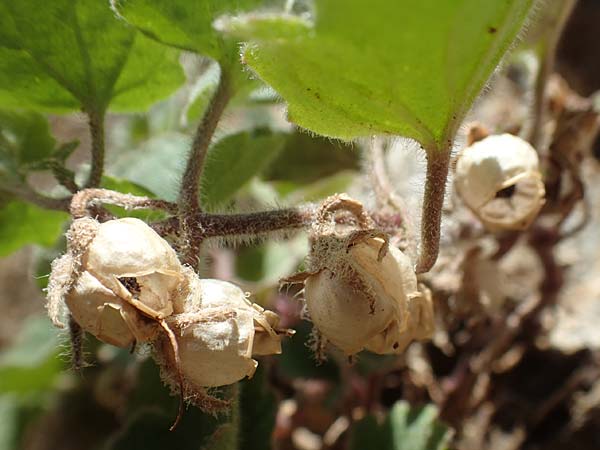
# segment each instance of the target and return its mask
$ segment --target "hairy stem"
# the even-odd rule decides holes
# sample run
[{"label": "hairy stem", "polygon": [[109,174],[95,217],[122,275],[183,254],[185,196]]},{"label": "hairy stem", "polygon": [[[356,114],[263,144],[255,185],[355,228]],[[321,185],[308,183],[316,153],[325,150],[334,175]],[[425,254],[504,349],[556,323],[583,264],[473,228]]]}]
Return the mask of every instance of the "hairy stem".
[{"label": "hairy stem", "polygon": [[541,131],[544,120],[544,114],[546,107],[546,100],[545,92],[548,79],[554,69],[557,47],[564,27],[576,3],[576,0],[564,0],[560,2],[555,2],[558,7],[553,18],[546,26],[547,31],[544,37],[542,37],[538,52],[539,62],[539,69],[536,77],[533,95],[533,101],[531,109],[531,123],[527,139],[535,148],[538,148],[541,142]]},{"label": "hairy stem", "polygon": [[91,137],[91,168],[89,176],[85,186],[87,188],[96,187],[100,185],[101,180],[104,169],[105,147],[104,112],[88,111],[88,119]]},{"label": "hairy stem", "polygon": [[429,271],[433,266],[437,259],[439,251],[442,213],[450,159],[450,152],[445,149],[435,149],[427,151],[427,167],[424,197],[422,209],[421,228],[421,240],[418,261],[416,268],[416,273],[424,273]]},{"label": "hairy stem", "polygon": [[195,215],[201,211],[198,198],[198,188],[208,150],[219,121],[231,96],[231,89],[229,75],[226,69],[222,66],[220,79],[215,93],[202,120],[198,125],[188,158],[186,168],[182,179],[179,198],[179,208],[181,219],[180,223],[181,233],[183,239],[182,252],[182,260],[194,268],[197,267],[199,249],[201,238],[193,224]]},{"label": "hairy stem", "polygon": [[57,161],[56,161],[51,164],[51,170],[56,180],[71,193],[75,193],[79,191],[79,187],[75,181],[75,174],[71,170],[67,169],[64,165]]},{"label": "hairy stem", "polygon": [[177,213],[177,206],[173,203],[158,199],[153,199],[146,197],[136,196],[129,194],[125,194],[105,189],[85,189],[74,195],[71,201],[70,208],[71,213],[74,218],[78,218],[90,216],[92,208],[101,206],[103,204],[109,204],[119,206],[129,210],[140,209],[157,209],[173,213]]}]

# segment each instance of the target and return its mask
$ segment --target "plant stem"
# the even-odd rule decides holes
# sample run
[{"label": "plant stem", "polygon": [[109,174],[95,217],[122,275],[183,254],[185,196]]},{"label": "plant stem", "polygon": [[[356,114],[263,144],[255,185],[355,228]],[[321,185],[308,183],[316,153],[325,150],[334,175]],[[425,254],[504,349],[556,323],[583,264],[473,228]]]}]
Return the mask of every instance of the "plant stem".
[{"label": "plant stem", "polygon": [[208,150],[219,121],[231,96],[230,78],[226,68],[222,65],[219,83],[205,114],[197,128],[187,162],[186,168],[182,179],[178,204],[179,208],[181,235],[183,239],[182,252],[182,261],[197,269],[199,247],[203,236],[198,234],[194,225],[194,218],[201,211],[198,198],[199,184]]},{"label": "plant stem", "polygon": [[527,139],[537,149],[541,142],[541,131],[544,120],[544,114],[546,107],[546,98],[545,93],[548,79],[554,69],[557,47],[565,25],[576,3],[576,0],[564,0],[560,2],[555,2],[558,8],[552,20],[544,26],[548,31],[541,39],[540,46],[538,50],[539,66],[538,72],[536,76],[531,113],[532,120]]},{"label": "plant stem", "polygon": [[88,120],[91,138],[91,169],[85,188],[99,187],[104,169],[105,147],[104,112],[88,111]]},{"label": "plant stem", "polygon": [[125,194],[105,189],[85,189],[74,195],[70,204],[70,209],[71,213],[74,218],[79,218],[91,215],[90,211],[92,207],[98,207],[104,204],[110,204],[122,207],[126,209],[154,209],[163,210],[172,213],[177,213],[177,206],[173,203],[158,199],[153,199],[146,197],[140,197],[129,194]]},{"label": "plant stem", "polygon": [[418,261],[416,268],[417,274],[428,272],[433,266],[438,258],[439,249],[442,213],[445,194],[446,183],[449,169],[450,153],[449,149],[434,149],[427,151],[427,167],[424,197],[422,209],[421,228],[421,240]]}]

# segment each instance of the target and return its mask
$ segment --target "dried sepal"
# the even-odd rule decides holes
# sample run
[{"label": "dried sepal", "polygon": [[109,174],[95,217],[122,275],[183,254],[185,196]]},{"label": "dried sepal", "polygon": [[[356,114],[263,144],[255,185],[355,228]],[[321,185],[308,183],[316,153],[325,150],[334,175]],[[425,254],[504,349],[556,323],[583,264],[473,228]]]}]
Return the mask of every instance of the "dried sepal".
[{"label": "dried sepal", "polygon": [[465,203],[489,230],[511,229],[516,230],[525,229],[531,224],[544,204],[545,188],[539,168],[539,160],[536,150],[528,143],[515,135],[504,134],[489,136],[470,145],[459,154],[456,165],[454,182],[458,193]]},{"label": "dried sepal", "polygon": [[88,272],[83,272],[74,287],[65,295],[65,301],[74,319],[82,328],[102,341],[120,347],[128,347],[137,342],[149,342],[156,336],[157,330],[155,323],[144,317],[132,306],[124,301],[103,285],[92,275]]}]

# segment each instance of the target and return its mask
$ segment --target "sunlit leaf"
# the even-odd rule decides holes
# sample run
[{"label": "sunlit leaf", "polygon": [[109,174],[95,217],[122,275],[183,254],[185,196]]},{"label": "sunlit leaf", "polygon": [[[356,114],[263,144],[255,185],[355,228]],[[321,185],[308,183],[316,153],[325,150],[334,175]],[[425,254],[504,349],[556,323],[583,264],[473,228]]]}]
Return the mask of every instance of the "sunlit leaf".
[{"label": "sunlit leaf", "polygon": [[[222,26],[225,30],[248,41],[242,56],[244,62],[279,93],[288,103],[288,116],[291,121],[318,134],[346,139],[377,134],[400,135],[416,139],[427,149],[446,149],[456,129],[486,81],[521,28],[533,0],[462,0],[442,2],[435,0],[370,1],[356,0],[315,0],[315,19],[308,30],[286,16],[254,15],[233,20],[230,27]],[[276,39],[273,32],[266,25],[278,29]]]}]

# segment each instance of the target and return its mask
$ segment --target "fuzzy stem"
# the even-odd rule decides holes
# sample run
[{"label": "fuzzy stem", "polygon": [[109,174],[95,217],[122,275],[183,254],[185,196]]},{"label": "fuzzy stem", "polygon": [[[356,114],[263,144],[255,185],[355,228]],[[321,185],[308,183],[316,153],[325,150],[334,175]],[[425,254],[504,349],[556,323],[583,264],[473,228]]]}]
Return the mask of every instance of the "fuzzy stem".
[{"label": "fuzzy stem", "polygon": [[222,65],[219,84],[205,114],[197,128],[187,162],[186,168],[182,179],[179,198],[179,209],[182,220],[180,221],[181,233],[183,239],[182,254],[183,262],[197,268],[199,248],[202,239],[197,234],[194,225],[194,216],[201,211],[198,198],[199,184],[208,150],[219,121],[231,96],[231,89],[229,75],[226,69]]},{"label": "fuzzy stem", "polygon": [[88,111],[88,120],[91,138],[91,168],[88,180],[85,185],[85,188],[99,187],[104,169],[105,147],[104,112]]},{"label": "fuzzy stem", "polygon": [[73,196],[70,207],[71,214],[75,218],[90,216],[91,208],[100,206],[103,204],[110,204],[133,210],[136,209],[155,209],[162,210],[173,213],[177,212],[177,206],[173,203],[162,200],[145,197],[140,197],[129,194],[125,194],[104,189],[86,189],[79,192]]},{"label": "fuzzy stem", "polygon": [[64,165],[57,161],[51,162],[51,170],[55,178],[59,183],[73,194],[79,191],[79,187],[75,181],[75,176],[73,172],[65,167]]},{"label": "fuzzy stem", "polygon": [[536,77],[531,110],[531,115],[532,121],[527,139],[535,148],[539,148],[541,137],[541,133],[547,101],[545,94],[548,79],[554,69],[557,48],[562,32],[573,9],[577,0],[564,0],[561,2],[556,2],[559,8],[553,21],[545,26],[548,31],[542,41],[538,52],[539,62],[539,69]]},{"label": "fuzzy stem", "polygon": [[421,240],[418,261],[416,268],[416,273],[424,273],[429,271],[433,266],[438,258],[439,249],[442,213],[445,194],[446,183],[449,169],[450,153],[448,150],[437,149],[427,150],[427,167],[424,197],[422,209],[421,228]]}]

